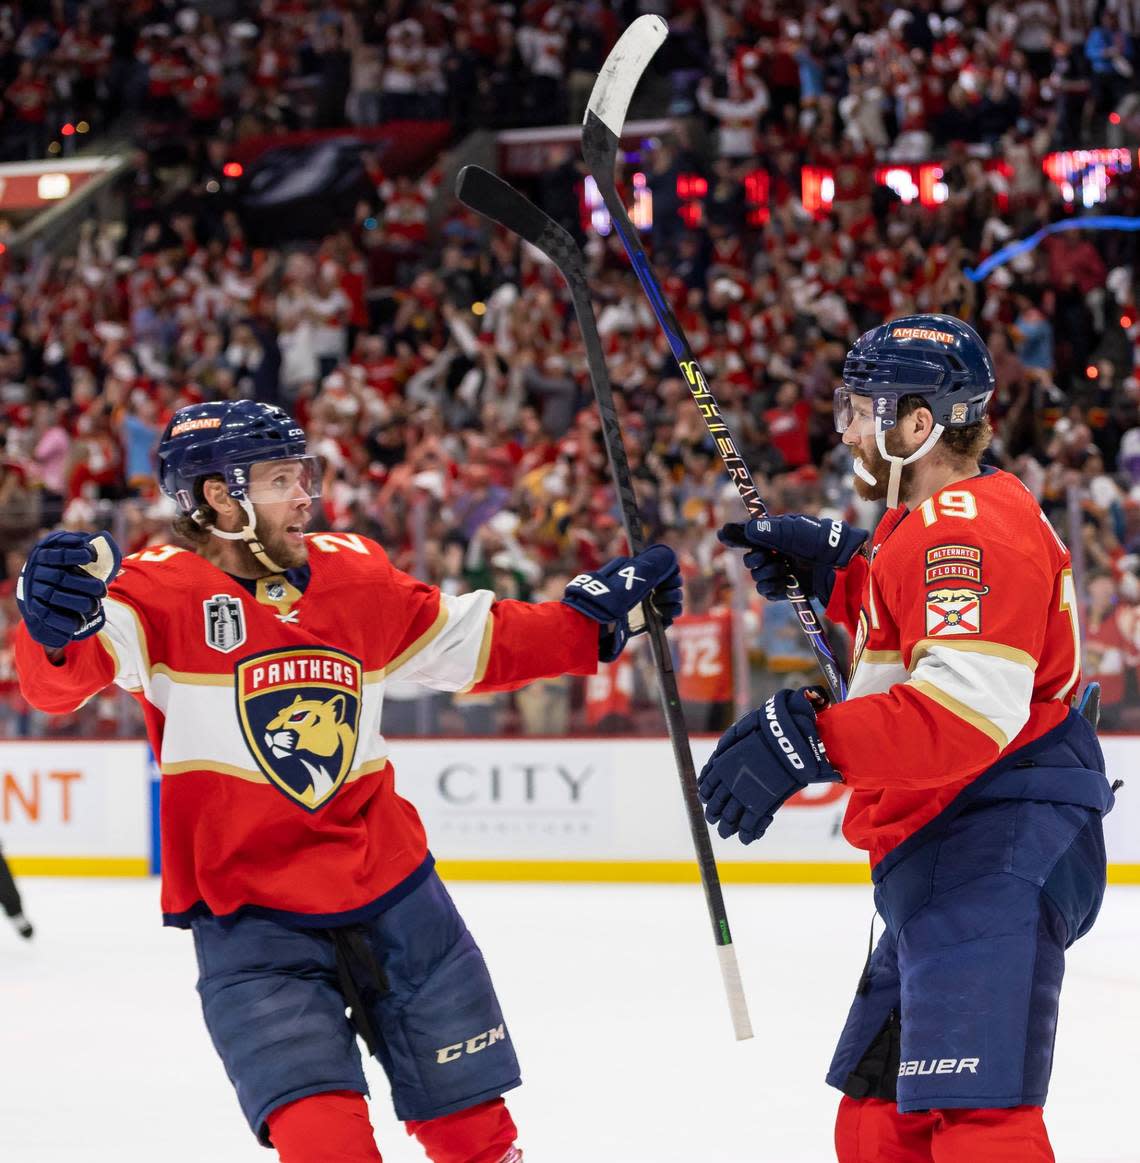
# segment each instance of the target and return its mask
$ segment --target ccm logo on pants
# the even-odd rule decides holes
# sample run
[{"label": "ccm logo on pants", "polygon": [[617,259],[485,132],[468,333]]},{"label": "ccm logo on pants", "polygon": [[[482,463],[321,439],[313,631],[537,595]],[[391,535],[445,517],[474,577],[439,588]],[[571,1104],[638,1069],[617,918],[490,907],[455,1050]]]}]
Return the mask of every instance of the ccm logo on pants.
[{"label": "ccm logo on pants", "polygon": [[960,1059],[923,1060],[912,1060],[900,1062],[899,1077],[906,1076],[940,1074],[954,1074],[968,1071],[972,1074],[976,1074],[980,1058],[962,1058]]},{"label": "ccm logo on pants", "polygon": [[500,1023],[497,1027],[469,1038],[463,1042],[437,1049],[436,1053],[437,1063],[441,1064],[455,1061],[465,1054],[475,1054],[506,1038],[504,1024]]}]

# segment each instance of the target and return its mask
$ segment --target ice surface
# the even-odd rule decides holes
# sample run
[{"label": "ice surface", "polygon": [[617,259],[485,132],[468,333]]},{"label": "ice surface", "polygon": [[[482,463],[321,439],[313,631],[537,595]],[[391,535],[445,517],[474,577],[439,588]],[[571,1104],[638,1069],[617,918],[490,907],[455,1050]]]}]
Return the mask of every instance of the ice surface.
[{"label": "ice surface", "polygon": [[[523,1065],[524,1087],[509,1097],[529,1163],[828,1163],[836,1095],[822,1080],[865,955],[871,905],[869,888],[728,886],[725,891],[757,1037],[743,1044],[733,1041],[703,901],[697,886],[543,886],[455,883],[452,892],[488,958]],[[0,1158],[8,1163],[155,1163],[265,1163],[274,1157],[250,1136],[201,1020],[190,935],[160,928],[156,882],[26,879],[21,884],[37,938],[29,944],[0,922]],[[1140,1019],[1140,888],[1113,887],[1095,930],[1070,952],[1048,1119],[1059,1163],[1140,1163],[1134,1111]],[[423,1155],[392,1117],[383,1075],[370,1066],[374,1122],[386,1163],[422,1163]]]}]

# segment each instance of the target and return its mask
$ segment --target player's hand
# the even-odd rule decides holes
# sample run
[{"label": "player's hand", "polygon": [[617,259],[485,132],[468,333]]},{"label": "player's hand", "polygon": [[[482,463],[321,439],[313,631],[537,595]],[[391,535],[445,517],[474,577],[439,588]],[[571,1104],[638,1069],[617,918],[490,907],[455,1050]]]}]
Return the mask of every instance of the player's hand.
[{"label": "player's hand", "polygon": [[808,598],[818,597],[826,605],[834,585],[836,568],[845,567],[869,535],[867,531],[836,520],[822,520],[802,515],[785,515],[727,524],[717,534],[719,540],[730,547],[749,549],[742,560],[752,575],[757,591],[768,600],[786,600],[789,581],[794,574]]},{"label": "player's hand", "polygon": [[18,607],[31,637],[49,650],[60,649],[72,641],[88,637],[101,629],[105,621],[102,602],[121,562],[120,550],[109,533],[92,534],[60,531],[50,534],[33,547],[17,581],[16,596]]},{"label": "player's hand", "polygon": [[602,625],[599,640],[599,660],[610,663],[619,656],[630,636],[644,630],[644,620],[634,618],[635,626],[631,628],[630,617],[645,598],[651,594],[653,605],[666,627],[682,612],[682,583],[675,553],[668,546],[656,544],[631,557],[620,557],[611,560],[595,571],[579,574],[567,585],[562,601]]},{"label": "player's hand", "polygon": [[724,734],[701,773],[697,788],[709,823],[718,824],[718,833],[725,838],[737,835],[747,845],[764,834],[780,805],[811,782],[838,782],[842,778],[831,765],[816,728],[816,710],[826,706],[827,698],[822,687],[810,687],[796,691],[787,689],[777,692],[760,708],[743,716]]}]

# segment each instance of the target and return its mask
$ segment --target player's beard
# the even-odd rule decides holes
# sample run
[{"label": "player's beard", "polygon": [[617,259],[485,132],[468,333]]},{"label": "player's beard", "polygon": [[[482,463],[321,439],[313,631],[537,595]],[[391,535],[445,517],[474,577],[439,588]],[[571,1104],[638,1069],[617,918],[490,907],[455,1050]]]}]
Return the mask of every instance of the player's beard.
[{"label": "player's beard", "polygon": [[[259,518],[256,527],[256,533],[261,542],[266,555],[283,570],[297,568],[305,565],[308,560],[308,545],[306,541],[296,542],[289,537],[284,526],[270,528],[267,522]],[[304,526],[305,522],[295,520],[289,524],[295,523]]]},{"label": "player's beard", "polygon": [[[875,444],[865,453],[861,447],[853,451],[853,455],[875,479],[875,484],[870,484],[855,473],[854,486],[857,494],[863,499],[869,501],[885,500],[887,496],[891,464],[879,451]],[[906,502],[914,476],[915,464],[902,466],[899,493],[900,501]],[[895,433],[889,431],[884,439],[889,452],[893,455],[906,455],[891,447]]]}]

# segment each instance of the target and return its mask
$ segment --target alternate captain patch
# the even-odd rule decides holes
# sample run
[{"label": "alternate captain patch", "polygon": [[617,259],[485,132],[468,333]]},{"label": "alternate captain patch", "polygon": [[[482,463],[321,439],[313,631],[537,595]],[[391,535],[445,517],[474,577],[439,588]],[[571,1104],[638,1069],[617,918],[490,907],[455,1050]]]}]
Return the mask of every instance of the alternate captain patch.
[{"label": "alternate captain patch", "polygon": [[362,663],[348,654],[330,649],[289,648],[270,651],[244,660],[236,666],[236,692],[238,716],[246,743],[260,768],[280,791],[305,809],[314,811],[329,801],[340,788],[352,766],[357,746],[363,678]]},{"label": "alternate captain patch", "polygon": [[246,631],[241,601],[231,595],[217,594],[203,602],[205,625],[205,640],[210,647],[220,652],[229,653],[246,641]]},{"label": "alternate captain patch", "polygon": [[988,587],[982,583],[982,550],[974,546],[953,544],[931,547],[926,552],[926,565],[924,579],[926,586],[937,585],[941,589],[956,585],[970,588],[980,593],[988,592]]},{"label": "alternate captain patch", "polygon": [[931,637],[942,637],[981,633],[981,596],[977,591],[969,589],[944,588],[929,591],[926,596],[926,634]]}]

